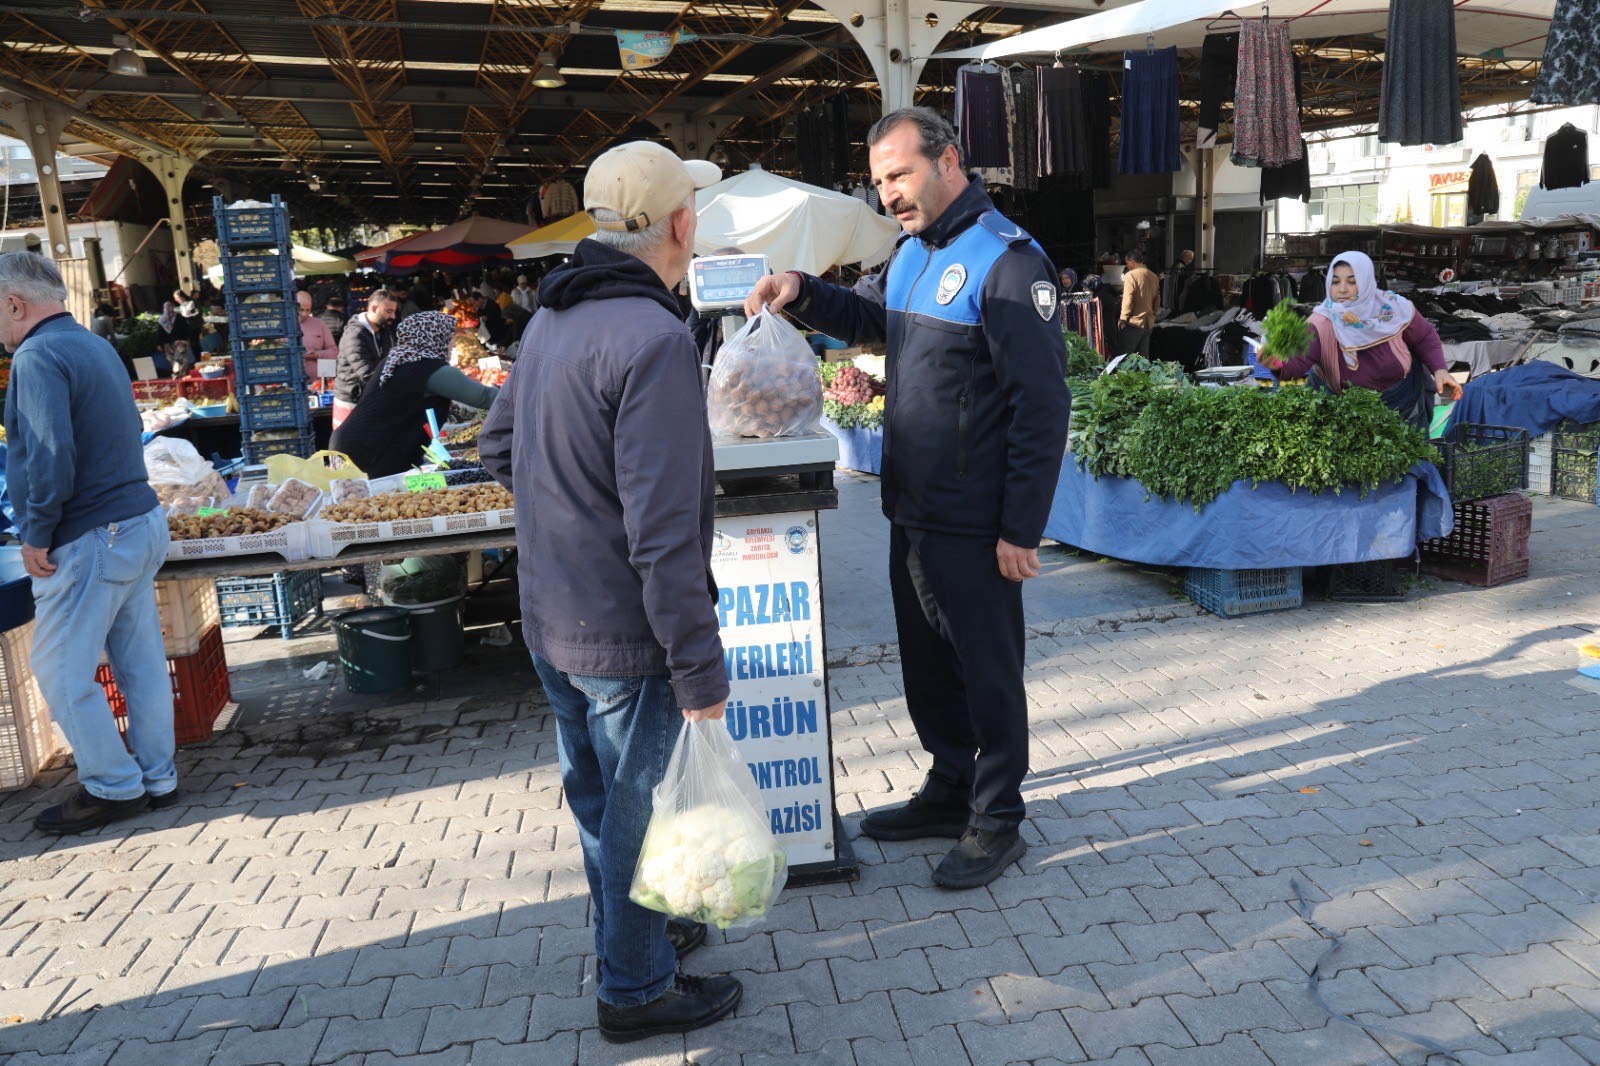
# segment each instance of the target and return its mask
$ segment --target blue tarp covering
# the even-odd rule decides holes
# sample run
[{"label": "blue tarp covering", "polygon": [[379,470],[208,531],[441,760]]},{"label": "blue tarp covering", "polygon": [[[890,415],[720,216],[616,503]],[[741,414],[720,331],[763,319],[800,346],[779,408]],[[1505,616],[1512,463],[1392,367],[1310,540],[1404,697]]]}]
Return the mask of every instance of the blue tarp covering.
[{"label": "blue tarp covering", "polygon": [[1525,428],[1531,438],[1547,432],[1564,418],[1581,423],[1600,421],[1600,380],[1587,378],[1549,362],[1541,361],[1508,368],[1473,379],[1464,388],[1463,395],[1451,412],[1451,424],[1464,423]]},{"label": "blue tarp covering", "polygon": [[1419,541],[1446,535],[1453,529],[1452,507],[1442,480],[1433,464],[1419,464],[1400,481],[1379,487],[1361,498],[1355,489],[1314,495],[1304,490],[1293,492],[1279,482],[1263,483],[1254,490],[1243,480],[1196,513],[1192,504],[1147,496],[1144,486],[1135,479],[1091,476],[1069,455],[1064,463],[1044,536],[1051,539],[1111,557],[1157,565],[1230,569],[1250,569],[1325,565],[1400,558],[1409,555]]},{"label": "blue tarp covering", "polygon": [[883,441],[881,428],[865,429],[858,428],[848,429],[843,428],[824,416],[821,421],[822,426],[840,441],[840,456],[837,462],[838,467],[877,475],[881,474]]}]

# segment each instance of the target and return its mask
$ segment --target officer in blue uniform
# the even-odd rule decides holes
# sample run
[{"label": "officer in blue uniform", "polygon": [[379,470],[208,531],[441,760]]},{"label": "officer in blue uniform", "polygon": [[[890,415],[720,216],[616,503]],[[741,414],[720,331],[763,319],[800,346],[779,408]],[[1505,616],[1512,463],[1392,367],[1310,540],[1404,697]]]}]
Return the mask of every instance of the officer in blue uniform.
[{"label": "officer in blue uniform", "polygon": [[861,830],[878,839],[946,837],[959,841],[938,865],[933,880],[946,888],[971,888],[990,882],[1027,851],[1018,829],[1025,812],[1020,789],[1029,754],[1021,583],[1039,573],[1037,552],[1064,455],[1070,408],[1054,266],[1030,236],[995,210],[980,181],[969,181],[962,169],[954,129],[936,112],[915,106],[886,115],[869,132],[869,157],[874,183],[905,233],[887,265],[849,290],[794,271],[762,279],[746,305],[747,315],[761,308],[785,309],[806,325],[851,343],[888,342],[881,506],[891,523],[890,573],[909,714],[933,765],[919,792],[905,805],[868,813]]}]

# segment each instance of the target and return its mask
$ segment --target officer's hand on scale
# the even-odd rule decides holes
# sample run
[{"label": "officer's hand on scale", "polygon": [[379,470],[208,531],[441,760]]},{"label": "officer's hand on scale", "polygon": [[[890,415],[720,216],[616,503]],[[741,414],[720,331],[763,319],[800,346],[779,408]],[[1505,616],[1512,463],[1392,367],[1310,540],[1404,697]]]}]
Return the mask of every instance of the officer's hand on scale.
[{"label": "officer's hand on scale", "polygon": [[754,318],[764,306],[775,314],[800,295],[801,285],[799,277],[792,273],[787,272],[765,276],[759,280],[744,304],[745,317]]}]

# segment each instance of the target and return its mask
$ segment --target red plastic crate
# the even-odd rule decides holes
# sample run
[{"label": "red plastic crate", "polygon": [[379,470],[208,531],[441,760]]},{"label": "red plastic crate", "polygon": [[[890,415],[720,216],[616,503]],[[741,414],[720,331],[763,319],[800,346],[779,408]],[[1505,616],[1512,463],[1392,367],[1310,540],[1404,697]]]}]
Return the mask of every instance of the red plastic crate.
[{"label": "red plastic crate", "polygon": [[1423,542],[1419,547],[1423,572],[1443,578],[1488,587],[1526,576],[1530,567],[1529,546],[1531,527],[1532,501],[1524,495],[1512,493],[1479,500],[1454,503],[1455,528],[1449,536]]},{"label": "red plastic crate", "polygon": [[219,378],[202,378],[182,379],[180,383],[182,394],[192,402],[225,400],[228,395],[235,390],[232,376],[224,376]]},{"label": "red plastic crate", "polygon": [[[201,637],[199,651],[193,655],[167,658],[173,689],[176,742],[181,745],[201,742],[210,738],[216,719],[231,697],[221,626],[214,625]],[[127,703],[117,687],[110,665],[102,663],[97,669],[96,680],[102,685],[120,730],[126,732]]]}]

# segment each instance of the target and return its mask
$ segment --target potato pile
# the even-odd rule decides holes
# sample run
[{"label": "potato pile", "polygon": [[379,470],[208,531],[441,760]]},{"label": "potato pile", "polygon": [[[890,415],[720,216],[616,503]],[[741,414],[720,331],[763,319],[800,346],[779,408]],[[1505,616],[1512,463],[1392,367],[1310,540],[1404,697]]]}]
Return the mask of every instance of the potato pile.
[{"label": "potato pile", "polygon": [[216,537],[239,536],[271,532],[291,523],[293,519],[286,515],[277,515],[250,508],[236,508],[225,512],[206,516],[169,516],[168,522],[171,538],[177,540],[192,540]]},{"label": "potato pile", "polygon": [[708,387],[708,417],[713,436],[772,438],[816,431],[822,412],[822,389],[812,360],[797,361],[780,352],[752,348],[735,351],[731,343],[719,354]]},{"label": "potato pile", "polygon": [[497,484],[485,484],[456,489],[432,490],[420,492],[394,492],[346,502],[324,508],[319,517],[333,522],[356,523],[405,520],[510,509],[513,505],[512,495]]},{"label": "potato pile", "polygon": [[452,340],[451,347],[451,361],[460,368],[476,367],[481,358],[488,357],[492,354],[474,332],[458,331]]}]

